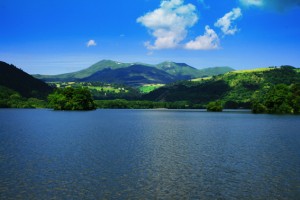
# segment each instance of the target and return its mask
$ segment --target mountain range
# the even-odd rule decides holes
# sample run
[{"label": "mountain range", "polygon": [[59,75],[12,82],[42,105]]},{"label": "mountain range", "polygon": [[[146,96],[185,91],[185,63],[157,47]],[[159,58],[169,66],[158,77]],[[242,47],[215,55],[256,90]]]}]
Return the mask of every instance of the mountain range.
[{"label": "mountain range", "polygon": [[191,79],[217,75],[232,71],[235,69],[228,67],[217,67],[201,69],[197,69],[188,65],[184,63],[165,62],[155,65],[140,63],[123,63],[110,60],[102,60],[85,69],[75,72],[63,74],[55,75],[43,75],[37,74],[33,76],[44,81],[49,82],[68,82],[72,81],[83,82],[94,82],[96,81],[110,83],[118,83],[133,86],[138,86],[146,84],[164,84],[173,82],[181,80],[187,80]]},{"label": "mountain range", "polygon": [[[66,87],[77,87],[76,84],[80,86],[89,88],[92,94],[99,99],[114,99],[147,100],[153,102],[168,102],[181,104],[186,108],[196,108],[205,107],[209,102],[216,101],[221,101],[225,108],[250,108],[254,105],[258,105],[254,112],[283,113],[300,113],[300,69],[290,66],[272,67],[233,71],[223,74],[202,78],[198,78],[201,71],[182,63],[173,63],[169,62],[160,64],[155,67],[154,66],[140,63],[128,64],[111,61],[102,61],[86,69],[72,73],[53,76],[46,76],[46,80],[71,81],[85,81],[87,82],[67,83],[57,83],[49,85],[59,85],[70,84]],[[47,107],[45,100],[48,94],[52,92],[53,88],[41,80],[35,78],[13,65],[8,64],[4,62],[0,62],[0,107],[24,108],[31,107]],[[142,93],[133,87],[115,84],[98,83],[92,81],[100,81],[116,83],[125,83],[132,86],[139,86],[140,84],[152,82],[157,83],[160,81],[164,83],[170,83],[161,86],[148,93]],[[215,69],[206,69],[206,77],[211,71],[216,74],[216,67]],[[115,94],[114,98],[110,98],[111,89]],[[184,77],[190,80],[175,81]],[[219,70],[230,70],[227,68],[217,68]],[[200,73],[196,75],[190,74],[194,71]],[[194,76],[196,79],[189,79]],[[113,88],[114,85],[119,88]],[[41,77],[43,75],[35,75]]]}]

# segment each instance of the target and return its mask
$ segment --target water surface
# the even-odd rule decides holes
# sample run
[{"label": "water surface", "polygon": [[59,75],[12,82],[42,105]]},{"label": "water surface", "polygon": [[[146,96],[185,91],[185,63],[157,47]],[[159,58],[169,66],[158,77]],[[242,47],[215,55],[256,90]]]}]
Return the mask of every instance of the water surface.
[{"label": "water surface", "polygon": [[300,116],[278,115],[255,115],[248,112],[234,112],[212,113],[184,110],[99,110],[87,112],[73,112],[24,109],[0,109],[0,199],[300,199]]}]

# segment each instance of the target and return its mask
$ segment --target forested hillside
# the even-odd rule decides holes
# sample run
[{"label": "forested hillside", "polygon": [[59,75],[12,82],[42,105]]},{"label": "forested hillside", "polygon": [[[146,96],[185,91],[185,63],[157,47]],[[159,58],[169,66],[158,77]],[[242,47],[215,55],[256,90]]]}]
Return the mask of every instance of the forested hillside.
[{"label": "forested hillside", "polygon": [[46,98],[46,96],[50,93],[52,89],[49,85],[42,81],[33,77],[20,69],[12,65],[0,61],[0,85],[8,88],[17,92],[24,97]]},{"label": "forested hillside", "polygon": [[0,107],[20,107],[18,108],[27,107],[45,107],[46,103],[42,100],[47,98],[47,96],[53,89],[47,84],[42,81],[35,78],[18,68],[12,65],[10,65],[4,62],[0,62]]},{"label": "forested hillside", "polygon": [[188,101],[191,103],[205,105],[210,102],[213,101],[221,100],[225,108],[251,108],[253,103],[254,102],[258,102],[260,98],[264,99],[263,93],[265,93],[277,85],[280,84],[284,85],[289,88],[293,87],[300,82],[300,74],[299,70],[291,66],[282,66],[278,68],[274,67],[261,69],[236,71],[227,73],[226,74],[204,79],[197,79],[197,81],[186,81],[167,85],[156,90],[148,94],[144,95],[144,99],[156,101],[168,101],[172,102],[177,101]]}]

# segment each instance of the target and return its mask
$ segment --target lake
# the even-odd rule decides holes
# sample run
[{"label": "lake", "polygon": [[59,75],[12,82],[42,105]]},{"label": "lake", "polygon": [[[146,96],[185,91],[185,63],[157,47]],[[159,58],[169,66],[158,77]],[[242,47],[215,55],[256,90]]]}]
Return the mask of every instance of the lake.
[{"label": "lake", "polygon": [[235,112],[209,113],[198,110],[100,110],[85,112],[77,112],[55,111],[44,109],[0,109],[0,199],[300,199],[300,116],[282,115],[254,115],[247,111]]}]

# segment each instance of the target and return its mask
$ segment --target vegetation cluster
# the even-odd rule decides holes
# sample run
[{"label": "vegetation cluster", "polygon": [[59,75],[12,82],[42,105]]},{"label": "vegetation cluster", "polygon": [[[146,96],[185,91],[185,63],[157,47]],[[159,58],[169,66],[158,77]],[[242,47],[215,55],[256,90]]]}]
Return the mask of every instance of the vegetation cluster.
[{"label": "vegetation cluster", "polygon": [[300,112],[300,83],[296,83],[298,84],[292,84],[289,86],[285,84],[278,84],[273,86],[268,89],[260,91],[254,94],[253,104],[252,107],[252,111],[255,113],[264,113],[287,114],[299,114]]},{"label": "vegetation cluster", "polygon": [[[297,113],[297,100],[299,96],[297,89],[300,82],[300,70],[290,66],[282,66],[280,67],[273,67],[261,69],[238,71],[231,72],[209,78],[193,80],[194,81],[183,81],[166,85],[143,96],[144,100],[173,102],[180,101],[186,101],[190,104],[196,104],[207,107],[210,102],[216,102],[220,101],[224,108],[231,109],[244,108],[249,109],[253,108],[253,112],[258,113]],[[280,91],[282,91],[282,95],[279,95]],[[269,103],[275,101],[278,103]],[[284,102],[282,105],[278,102]],[[277,101],[273,99],[277,97]],[[281,109],[276,108],[281,106]]]},{"label": "vegetation cluster", "polygon": [[222,102],[220,101],[214,101],[216,102],[212,102],[208,103],[206,109],[207,107],[207,111],[216,112],[222,112],[223,108]]},{"label": "vegetation cluster", "polygon": [[48,96],[49,106],[54,109],[57,110],[92,110],[96,108],[91,94],[89,90],[85,88],[77,88],[67,87],[69,88],[62,89],[58,89],[53,93]]},{"label": "vegetation cluster", "polygon": [[95,100],[96,107],[104,109],[108,108],[119,109],[158,109],[162,108],[171,109],[198,109],[205,108],[195,104],[192,105],[185,101],[169,102],[160,102],[141,100],[131,100],[131,101],[123,99],[116,99],[114,100]]},{"label": "vegetation cluster", "polygon": [[19,93],[15,91],[10,89],[3,86],[0,86],[0,108],[43,108],[47,107],[47,102],[44,100],[39,99],[32,97],[28,98],[22,97]]}]

